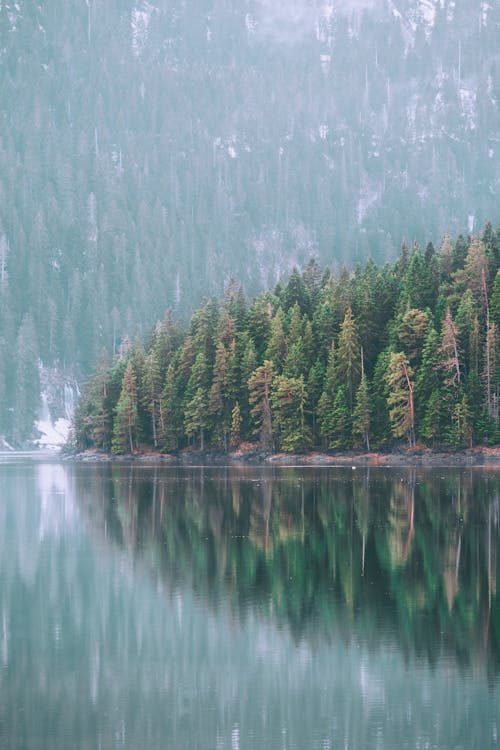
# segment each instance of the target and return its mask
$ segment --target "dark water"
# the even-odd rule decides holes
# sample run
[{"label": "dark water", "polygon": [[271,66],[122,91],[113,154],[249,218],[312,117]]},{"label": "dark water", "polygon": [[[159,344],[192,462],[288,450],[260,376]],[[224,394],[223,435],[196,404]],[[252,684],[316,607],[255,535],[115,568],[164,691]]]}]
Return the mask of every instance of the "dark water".
[{"label": "dark water", "polygon": [[124,748],[321,750],[458,748],[486,750],[499,747],[500,717],[500,472],[491,470],[221,469],[186,469],[22,463],[0,465],[0,749]]}]

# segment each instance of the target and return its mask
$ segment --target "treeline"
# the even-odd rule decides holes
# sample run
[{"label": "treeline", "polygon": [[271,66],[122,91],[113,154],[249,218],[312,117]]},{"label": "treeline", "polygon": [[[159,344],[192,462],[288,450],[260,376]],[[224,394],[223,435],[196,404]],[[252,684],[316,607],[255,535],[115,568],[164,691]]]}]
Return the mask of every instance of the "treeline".
[{"label": "treeline", "polygon": [[350,273],[344,268],[337,279],[312,259],[303,272],[294,270],[286,283],[248,303],[240,286],[230,281],[222,300],[209,299],[192,317],[186,330],[169,314],[155,328],[146,346],[125,342],[111,364],[104,355],[96,373],[86,387],[75,420],[75,438],[78,449],[96,448],[120,454],[147,447],[169,452],[187,447],[222,450],[236,449],[245,441],[257,442],[262,450],[296,452],[317,449],[382,449],[403,441],[408,445],[464,447],[476,444],[495,444],[499,438],[499,392],[498,331],[500,323],[500,229],[495,232],[488,223],[481,238],[451,240],[446,236],[437,252],[430,242],[424,252],[416,243],[411,250],[403,243],[398,261],[379,268],[371,259]]}]

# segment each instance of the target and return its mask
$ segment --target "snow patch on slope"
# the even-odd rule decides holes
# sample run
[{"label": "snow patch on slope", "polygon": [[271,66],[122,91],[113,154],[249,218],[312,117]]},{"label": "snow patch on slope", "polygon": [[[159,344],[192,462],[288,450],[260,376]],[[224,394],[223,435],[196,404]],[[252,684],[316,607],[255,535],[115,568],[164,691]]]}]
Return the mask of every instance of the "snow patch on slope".
[{"label": "snow patch on slope", "polygon": [[427,26],[431,28],[434,26],[436,11],[436,4],[435,0],[420,0],[419,5],[419,13],[420,17]]},{"label": "snow patch on slope", "polygon": [[69,419],[65,417],[56,419],[53,423],[50,413],[48,402],[48,396],[46,392],[42,392],[42,406],[40,419],[36,421],[35,426],[41,436],[35,442],[39,447],[49,449],[57,450],[67,443],[70,433],[71,423]]},{"label": "snow patch on slope", "polygon": [[148,41],[149,29],[153,13],[158,11],[158,9],[145,0],[131,10],[131,15],[132,50],[135,56],[139,57],[144,50]]}]

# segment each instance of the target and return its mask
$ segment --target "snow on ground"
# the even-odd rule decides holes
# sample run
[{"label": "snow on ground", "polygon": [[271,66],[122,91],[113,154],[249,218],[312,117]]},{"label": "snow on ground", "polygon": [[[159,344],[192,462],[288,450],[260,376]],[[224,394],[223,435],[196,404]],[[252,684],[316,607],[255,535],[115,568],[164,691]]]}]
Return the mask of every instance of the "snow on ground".
[{"label": "snow on ground", "polygon": [[420,16],[428,27],[433,27],[435,19],[436,11],[435,0],[420,0],[419,5]]},{"label": "snow on ground", "polygon": [[58,449],[62,447],[68,440],[71,424],[69,420],[64,418],[59,418],[53,425],[51,421],[40,420],[36,422],[36,428],[41,433],[41,437],[34,442],[41,447]]},{"label": "snow on ground", "polygon": [[49,411],[47,394],[43,391],[42,396],[42,406],[40,419],[35,422],[35,427],[41,435],[35,442],[40,448],[45,448],[57,450],[61,448],[68,440],[71,424],[68,418],[60,418],[53,422]]}]

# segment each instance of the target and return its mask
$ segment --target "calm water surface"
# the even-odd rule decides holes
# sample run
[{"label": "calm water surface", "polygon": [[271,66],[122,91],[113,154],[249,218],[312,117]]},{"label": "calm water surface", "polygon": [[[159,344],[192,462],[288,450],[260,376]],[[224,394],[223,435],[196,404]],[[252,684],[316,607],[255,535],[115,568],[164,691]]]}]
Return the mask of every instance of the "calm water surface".
[{"label": "calm water surface", "polygon": [[500,746],[500,492],[500,472],[493,470],[224,469],[71,465],[25,462],[0,464],[0,749],[122,748],[328,750],[431,748],[488,750]]}]

